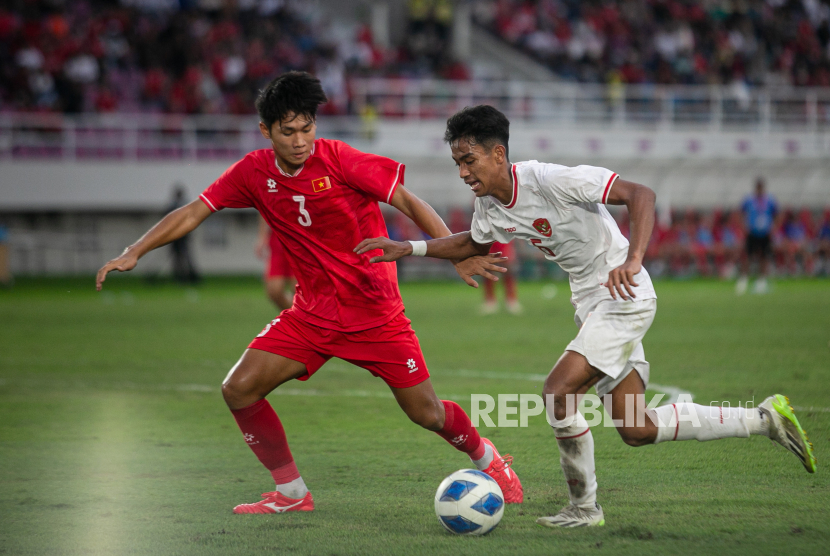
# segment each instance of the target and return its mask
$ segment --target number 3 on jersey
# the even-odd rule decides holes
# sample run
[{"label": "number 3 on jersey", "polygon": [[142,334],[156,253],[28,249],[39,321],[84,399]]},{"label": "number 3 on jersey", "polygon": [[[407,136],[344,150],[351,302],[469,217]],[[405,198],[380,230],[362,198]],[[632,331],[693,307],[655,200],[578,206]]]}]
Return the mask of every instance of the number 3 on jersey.
[{"label": "number 3 on jersey", "polygon": [[307,227],[311,225],[311,220],[310,215],[304,206],[305,200],[305,196],[292,196],[293,200],[299,204],[299,208],[300,216],[298,219],[298,221],[302,226]]}]

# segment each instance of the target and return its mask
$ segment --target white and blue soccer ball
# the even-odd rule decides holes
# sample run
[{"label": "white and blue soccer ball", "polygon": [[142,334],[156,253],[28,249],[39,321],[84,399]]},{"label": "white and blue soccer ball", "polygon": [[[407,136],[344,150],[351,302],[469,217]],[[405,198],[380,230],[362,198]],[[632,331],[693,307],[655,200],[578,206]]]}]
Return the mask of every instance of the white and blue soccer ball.
[{"label": "white and blue soccer ball", "polygon": [[501,489],[493,478],[479,470],[464,469],[454,472],[441,482],[435,496],[435,511],[440,523],[450,532],[461,535],[484,535],[496,527],[502,518],[504,510],[504,497]]}]

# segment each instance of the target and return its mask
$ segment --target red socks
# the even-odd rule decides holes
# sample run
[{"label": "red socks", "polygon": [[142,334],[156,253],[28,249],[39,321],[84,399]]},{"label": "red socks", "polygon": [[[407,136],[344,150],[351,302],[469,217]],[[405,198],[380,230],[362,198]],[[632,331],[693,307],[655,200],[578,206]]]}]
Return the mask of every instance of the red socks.
[{"label": "red socks", "polygon": [[[283,427],[277,415],[267,400],[263,399],[245,408],[231,411],[248,445],[263,465],[270,470],[276,484],[283,484],[301,478],[289,448]],[[445,410],[445,426],[437,433],[457,449],[468,454],[474,461],[484,457],[485,446],[465,411],[455,402],[442,400]]]},{"label": "red socks", "polygon": [[263,399],[247,407],[231,411],[243,435],[246,442],[263,465],[270,470],[276,484],[284,484],[300,477],[299,473],[288,445],[284,429],[277,415],[268,401]]},{"label": "red socks", "polygon": [[437,433],[451,444],[457,449],[466,453],[474,460],[480,459],[484,456],[485,450],[485,446],[465,411],[456,403],[451,401],[442,400],[445,410],[445,420],[444,427]]}]

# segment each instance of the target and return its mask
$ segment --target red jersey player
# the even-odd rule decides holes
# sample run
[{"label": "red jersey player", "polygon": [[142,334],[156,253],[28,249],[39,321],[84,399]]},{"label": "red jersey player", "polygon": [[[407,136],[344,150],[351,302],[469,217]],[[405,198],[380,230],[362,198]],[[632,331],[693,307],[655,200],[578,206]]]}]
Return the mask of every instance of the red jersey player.
[{"label": "red jersey player", "polygon": [[[509,504],[522,502],[521,482],[510,468],[511,457],[501,457],[491,442],[480,437],[464,410],[454,402],[436,398],[419,343],[404,314],[394,264],[370,264],[371,253],[357,255],[353,249],[364,237],[387,236],[378,201],[392,204],[432,237],[445,237],[451,233],[432,208],[403,187],[404,166],[385,157],[361,152],[337,140],[315,139],[317,106],[327,101],[318,80],[305,72],[289,72],[275,79],[260,92],[256,102],[262,136],[269,140],[272,148],[252,152],[231,167],[196,200],[164,218],[119,257],[107,263],[98,271],[97,284],[99,291],[108,272],[131,270],[142,255],[193,230],[212,213],[225,208],[255,207],[282,241],[298,281],[293,307],[271,321],[251,343],[223,382],[222,393],[249,447],[271,473],[277,488],[264,494],[260,502],[235,506],[234,513],[276,513],[313,510],[314,502],[295,465],[281,422],[264,396],[290,379],[307,380],[331,357],[338,357],[364,368],[387,383],[402,409],[412,421],[440,435],[499,483]],[[491,276],[488,271],[501,271],[499,256],[489,255],[456,262],[456,269],[468,284],[474,285],[473,275]]]},{"label": "red jersey player", "polygon": [[260,225],[257,243],[255,247],[255,252],[258,257],[266,260],[264,279],[266,292],[270,300],[281,310],[292,307],[293,295],[292,291],[296,281],[283,245],[265,220],[260,217]]}]

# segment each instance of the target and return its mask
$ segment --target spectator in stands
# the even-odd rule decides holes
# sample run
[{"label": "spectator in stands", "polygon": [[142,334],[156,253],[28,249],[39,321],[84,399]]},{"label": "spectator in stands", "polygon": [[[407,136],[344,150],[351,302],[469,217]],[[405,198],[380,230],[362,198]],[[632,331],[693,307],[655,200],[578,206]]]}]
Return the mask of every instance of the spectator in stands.
[{"label": "spectator in stands", "polygon": [[217,0],[188,1],[136,0],[117,2],[93,0],[78,2],[35,0],[17,3],[12,11],[0,7],[0,109],[45,112],[162,112],[200,114],[224,113],[241,114],[254,113],[252,93],[265,85],[270,75],[301,67],[318,75],[330,101],[323,109],[329,114],[342,114],[350,110],[346,74],[393,76],[407,75],[467,80],[470,71],[449,56],[452,4],[450,0],[421,0],[423,17],[413,12],[412,36],[400,38],[403,48],[386,50],[375,45],[369,27],[362,27],[354,39],[341,41],[321,13],[300,2],[266,1],[229,2]]},{"label": "spectator in stands", "polygon": [[731,86],[734,109],[745,109],[751,99],[746,85],[770,85],[827,86],[830,81],[830,9],[824,1],[751,0],[744,2],[680,2],[613,0],[601,2],[501,0],[480,0],[474,10],[477,21],[496,35],[526,52],[548,66],[562,78],[582,82],[688,84],[718,84]]},{"label": "spectator in stands", "polygon": [[5,225],[0,224],[0,287],[4,287],[7,288],[12,286],[13,280],[9,265],[8,231]]},{"label": "spectator in stands", "polygon": [[719,276],[724,279],[733,278],[739,264],[744,243],[744,232],[739,211],[731,211],[720,216],[716,227],[714,252],[716,265],[719,270]]},{"label": "spectator in stands", "polygon": [[757,262],[759,269],[759,277],[756,281],[753,292],[760,294],[767,293],[768,289],[767,279],[769,267],[769,259],[772,254],[772,233],[778,209],[774,198],[766,193],[764,179],[759,177],[756,181],[754,194],[747,197],[742,204],[742,210],[745,220],[746,237],[745,244],[745,254],[742,260],[741,274],[736,285],[736,294],[741,295],[747,291],[751,263]]},{"label": "spectator in stands", "polygon": [[813,271],[813,256],[811,242],[811,237],[803,221],[796,218],[793,210],[787,210],[784,214],[780,228],[781,232],[781,249],[783,256],[782,267],[792,276],[799,275],[799,262],[804,273],[811,275]]},{"label": "spectator in stands", "polygon": [[715,259],[715,242],[713,230],[714,224],[714,217],[711,213],[707,213],[702,216],[694,215],[694,237],[692,249],[695,258],[698,275],[708,276],[713,275]]}]

